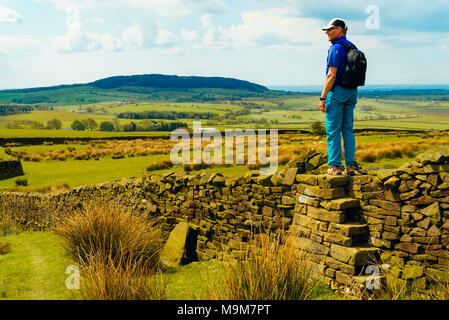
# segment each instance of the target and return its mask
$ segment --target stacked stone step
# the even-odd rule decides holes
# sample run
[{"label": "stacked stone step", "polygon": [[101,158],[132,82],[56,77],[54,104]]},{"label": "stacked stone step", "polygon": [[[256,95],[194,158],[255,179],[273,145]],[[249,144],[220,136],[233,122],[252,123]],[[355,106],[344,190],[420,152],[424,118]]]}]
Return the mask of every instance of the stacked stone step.
[{"label": "stacked stone step", "polygon": [[369,236],[369,228],[361,219],[359,212],[359,200],[348,196],[352,177],[347,176],[315,175],[300,174],[296,176],[296,186],[297,202],[291,231],[298,236],[296,243],[298,249],[308,251],[316,266],[316,273],[322,275],[334,289],[356,285],[360,286],[364,285],[369,276],[365,274],[366,267],[378,263],[379,249],[371,247],[368,242]]}]

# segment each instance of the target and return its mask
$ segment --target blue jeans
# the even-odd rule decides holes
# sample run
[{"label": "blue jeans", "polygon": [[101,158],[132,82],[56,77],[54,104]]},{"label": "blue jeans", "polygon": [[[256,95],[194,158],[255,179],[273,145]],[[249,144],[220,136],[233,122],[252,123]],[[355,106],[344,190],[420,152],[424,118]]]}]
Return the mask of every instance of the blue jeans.
[{"label": "blue jeans", "polygon": [[348,166],[353,165],[358,166],[357,162],[354,160],[355,150],[355,138],[353,129],[354,109],[357,102],[357,89],[347,89],[337,85],[328,94],[326,100],[326,129],[328,148],[328,164],[334,166],[341,166],[342,161],[341,156],[341,136],[343,136],[344,144],[344,149],[345,165]]}]

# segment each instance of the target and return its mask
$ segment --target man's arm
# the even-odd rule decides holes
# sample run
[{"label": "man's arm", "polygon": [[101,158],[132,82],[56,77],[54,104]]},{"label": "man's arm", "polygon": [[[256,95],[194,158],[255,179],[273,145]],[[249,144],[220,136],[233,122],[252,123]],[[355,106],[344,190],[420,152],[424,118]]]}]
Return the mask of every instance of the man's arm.
[{"label": "man's arm", "polygon": [[[326,98],[328,93],[332,88],[335,82],[338,68],[330,66],[329,69],[324,85],[323,90],[321,96],[322,98]],[[320,101],[320,109],[324,114],[325,112],[325,101]]]}]

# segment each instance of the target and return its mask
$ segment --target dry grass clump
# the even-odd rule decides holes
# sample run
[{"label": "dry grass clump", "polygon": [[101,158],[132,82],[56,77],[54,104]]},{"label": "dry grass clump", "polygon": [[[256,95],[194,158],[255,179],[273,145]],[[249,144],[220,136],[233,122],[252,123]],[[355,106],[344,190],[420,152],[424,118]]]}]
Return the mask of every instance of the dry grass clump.
[{"label": "dry grass clump", "polygon": [[82,300],[163,300],[167,299],[167,282],[162,276],[160,271],[156,268],[149,268],[145,267],[142,259],[136,260],[120,255],[116,262],[111,258],[105,261],[100,254],[95,254],[88,257],[81,265],[81,280],[79,293]]},{"label": "dry grass clump", "polygon": [[5,255],[9,253],[10,253],[11,249],[11,245],[8,243],[0,243],[0,257],[1,255]]},{"label": "dry grass clump", "polygon": [[138,213],[113,202],[100,205],[91,202],[81,210],[61,220],[55,230],[62,238],[65,249],[72,258],[79,263],[81,270],[81,280],[80,294],[83,299],[108,300],[124,299],[128,300],[161,299],[166,299],[166,282],[160,277],[159,264],[159,254],[163,244],[164,230],[155,218],[149,218],[146,214]]},{"label": "dry grass clump", "polygon": [[172,147],[176,142],[164,139],[138,139],[134,140],[93,140],[89,143],[85,141],[65,141],[64,144],[83,145],[91,144],[84,149],[77,149],[76,147],[68,146],[67,149],[51,150],[43,152],[36,152],[29,156],[26,151],[16,150],[9,148],[5,149],[6,153],[19,159],[26,161],[37,161],[59,160],[63,161],[72,158],[75,160],[81,160],[98,159],[101,157],[111,157],[114,159],[121,159],[127,156],[131,157],[140,156],[146,156],[160,154],[169,154]]},{"label": "dry grass clump", "polygon": [[174,165],[171,160],[163,160],[158,162],[149,164],[146,169],[148,171],[160,170],[172,168]]},{"label": "dry grass clump", "polygon": [[6,236],[10,234],[17,234],[21,232],[22,230],[20,226],[15,220],[8,216],[4,215],[0,215],[0,236]]},{"label": "dry grass clump", "polygon": [[223,263],[217,273],[217,284],[212,285],[210,289],[210,299],[236,300],[304,300],[310,298],[320,282],[313,275],[313,264],[306,252],[295,247],[294,242],[295,237],[291,236],[283,239],[273,234],[267,234],[257,238],[257,246],[248,246],[246,257],[242,262],[236,260],[229,254]]},{"label": "dry grass clump", "polygon": [[110,259],[117,262],[121,259],[138,259],[143,258],[146,264],[154,266],[158,264],[159,256],[159,252],[162,246],[163,232],[162,226],[157,222],[156,218],[149,218],[144,215],[131,210],[113,202],[100,205],[91,202],[85,205],[83,209],[61,220],[56,229],[56,233],[62,237],[65,247],[72,258],[80,262],[86,261],[91,255],[98,255],[106,262]]},{"label": "dry grass clump", "polygon": [[430,148],[437,144],[448,144],[449,140],[420,140],[416,141],[393,141],[370,143],[357,143],[356,148],[356,157],[359,161],[368,162],[374,162],[383,158],[391,159],[405,157],[413,157],[422,151]]}]

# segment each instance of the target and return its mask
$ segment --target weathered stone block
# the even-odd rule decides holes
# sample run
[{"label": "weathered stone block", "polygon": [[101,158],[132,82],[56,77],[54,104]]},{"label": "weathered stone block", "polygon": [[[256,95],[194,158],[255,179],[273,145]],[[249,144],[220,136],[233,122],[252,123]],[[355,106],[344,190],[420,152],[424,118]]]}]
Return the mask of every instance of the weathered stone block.
[{"label": "weathered stone block", "polygon": [[420,211],[423,214],[438,221],[441,219],[441,215],[439,206],[438,202],[434,202],[434,203],[425,208]]},{"label": "weathered stone block", "polygon": [[322,188],[326,188],[328,189],[340,187],[345,186],[349,184],[349,176],[343,176],[345,175],[337,176],[333,176],[326,174],[322,175],[318,175],[317,177],[318,181],[318,185]]},{"label": "weathered stone block", "polygon": [[411,236],[407,234],[405,234],[401,236],[400,241],[403,242],[412,242],[412,240],[413,240]]},{"label": "weathered stone block", "polygon": [[330,223],[329,228],[329,232],[342,234],[348,237],[358,236],[361,235],[365,235],[369,233],[369,230],[367,224],[357,223],[346,223],[344,224]]},{"label": "weathered stone block", "polygon": [[449,190],[439,190],[441,189],[433,191],[430,192],[430,196],[434,198],[441,198],[449,196]]},{"label": "weathered stone block", "polygon": [[312,207],[308,207],[308,210],[307,215],[315,219],[327,221],[337,223],[343,223],[345,220],[345,215],[343,211],[330,211],[325,209],[321,209]]},{"label": "weathered stone block", "polygon": [[401,181],[398,177],[394,176],[393,176],[384,182],[384,184],[385,188],[389,190],[394,190],[398,188],[401,183]]},{"label": "weathered stone block", "polygon": [[426,235],[426,230],[418,227],[417,228],[413,228],[409,234],[410,236],[415,237],[425,237]]},{"label": "weathered stone block", "polygon": [[187,222],[180,222],[171,232],[169,238],[166,243],[162,251],[160,259],[161,263],[167,267],[175,267],[180,265],[185,255],[185,250],[187,237],[189,232],[189,226]]},{"label": "weathered stone block", "polygon": [[352,245],[352,238],[345,236],[341,234],[333,233],[325,233],[323,240],[330,243],[333,243],[348,247]]},{"label": "weathered stone block", "polygon": [[382,238],[388,240],[396,240],[398,239],[398,235],[396,233],[390,232],[385,231],[385,232],[382,233]]},{"label": "weathered stone block", "polygon": [[283,180],[283,184],[286,185],[292,185],[295,181],[298,170],[298,168],[288,168],[286,172]]},{"label": "weathered stone block", "polygon": [[349,265],[341,262],[330,257],[326,257],[325,260],[325,264],[330,268],[334,270],[339,270],[348,274],[350,274],[355,275],[355,269],[354,265]]},{"label": "weathered stone block", "polygon": [[388,226],[395,226],[397,223],[397,217],[391,216],[387,216],[385,220],[385,224]]},{"label": "weathered stone block", "polygon": [[427,236],[430,237],[437,237],[441,235],[441,232],[439,228],[434,225],[432,225],[429,229],[428,231],[427,229]]},{"label": "weathered stone block", "polygon": [[431,222],[431,221],[430,217],[428,217],[423,220],[417,223],[417,225],[418,227],[423,229],[426,230],[428,229]]},{"label": "weathered stone block", "polygon": [[298,198],[298,202],[302,204],[310,205],[311,206],[318,207],[319,203],[319,199],[312,197],[310,197],[306,195],[300,195]]},{"label": "weathered stone block", "polygon": [[389,190],[385,190],[384,193],[384,199],[388,201],[401,201],[400,194],[396,192]]},{"label": "weathered stone block", "polygon": [[299,193],[304,194],[308,196],[321,198],[326,199],[330,199],[343,198],[345,195],[345,188],[324,189],[317,186],[313,186],[303,185],[299,184],[301,185],[298,185],[298,191]]},{"label": "weathered stone block", "polygon": [[316,186],[318,185],[318,180],[316,175],[304,174],[298,174],[296,177],[296,181],[299,183],[304,184]]},{"label": "weathered stone block", "polygon": [[402,272],[402,279],[406,280],[411,279],[415,279],[420,277],[423,276],[424,272],[424,266],[406,264]]},{"label": "weathered stone block", "polygon": [[373,199],[369,201],[370,204],[375,205],[383,209],[390,211],[396,211],[400,212],[401,210],[401,206],[399,203],[395,202],[382,200],[377,199]]},{"label": "weathered stone block", "polygon": [[359,201],[358,199],[348,198],[342,198],[340,199],[325,201],[320,202],[320,205],[328,210],[345,210],[351,208],[358,208],[359,206]]},{"label": "weathered stone block", "polygon": [[415,197],[420,193],[420,190],[416,189],[409,192],[403,193],[400,194],[400,199],[403,201],[405,201]]},{"label": "weathered stone block", "polygon": [[423,250],[422,246],[414,243],[399,243],[395,245],[395,249],[410,253],[414,254],[423,252]]},{"label": "weathered stone block", "polygon": [[346,247],[334,244],[330,245],[330,251],[329,253],[331,257],[335,259],[344,263],[352,265],[361,266],[372,264],[379,256],[379,251],[377,248],[353,247]]}]

